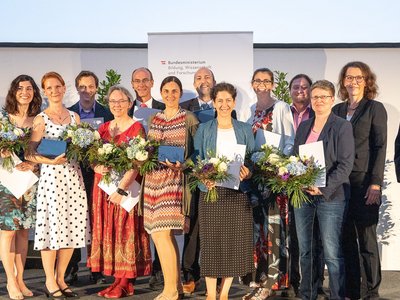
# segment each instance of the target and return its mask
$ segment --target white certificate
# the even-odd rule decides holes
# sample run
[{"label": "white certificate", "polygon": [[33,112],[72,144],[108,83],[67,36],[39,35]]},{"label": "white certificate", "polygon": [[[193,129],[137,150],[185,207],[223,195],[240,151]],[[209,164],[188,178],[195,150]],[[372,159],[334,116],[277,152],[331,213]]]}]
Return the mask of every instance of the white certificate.
[{"label": "white certificate", "polygon": [[[140,197],[140,194],[141,186],[135,179],[129,186],[126,191],[128,194],[127,196],[123,196],[120,205],[123,208],[128,212],[130,212],[135,206],[139,201]],[[119,182],[121,178],[116,176],[113,174],[111,175],[112,181],[108,184],[107,184],[102,181],[100,181],[98,185],[103,191],[109,195],[110,195],[116,191],[118,187]]]},{"label": "white certificate", "polygon": [[[282,137],[280,134],[275,133],[261,129],[256,130],[255,143],[256,149],[261,149],[261,146],[265,144],[275,147],[279,149],[280,145]],[[282,149],[280,149],[280,150],[284,150]]]},{"label": "white certificate", "polygon": [[228,165],[228,173],[232,175],[232,178],[222,183],[217,183],[216,186],[219,186],[232,189],[238,190],[240,182],[240,168],[244,163],[246,151],[246,145],[242,145],[234,143],[228,144],[223,148],[218,150],[217,156],[225,156],[231,161]]},{"label": "white certificate", "polygon": [[[323,142],[321,141],[305,144],[299,146],[299,153],[300,157],[306,156],[307,157],[314,157],[314,161],[320,168],[324,168],[325,169],[325,160]],[[315,185],[317,187],[325,187],[326,185],[326,170],[324,170],[321,174],[317,179]]]},{"label": "white certificate", "polygon": [[[20,171],[15,168],[10,172],[2,167],[2,161],[0,161],[0,183],[4,186],[18,199],[30,188],[39,180],[37,176],[31,171]],[[21,161],[14,153],[13,155],[14,165],[18,165]]]}]

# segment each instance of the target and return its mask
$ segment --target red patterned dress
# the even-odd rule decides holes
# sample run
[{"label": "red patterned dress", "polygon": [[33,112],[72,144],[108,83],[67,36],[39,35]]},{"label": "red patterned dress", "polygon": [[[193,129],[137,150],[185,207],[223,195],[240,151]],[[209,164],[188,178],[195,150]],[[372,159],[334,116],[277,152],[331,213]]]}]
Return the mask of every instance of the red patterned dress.
[{"label": "red patterned dress", "polygon": [[[187,217],[182,214],[183,186],[183,175],[181,171],[175,171],[161,164],[158,168],[146,174],[145,178],[144,195],[144,224],[146,231],[150,234],[157,231],[168,230],[172,230],[181,233],[187,231],[189,223]],[[163,145],[167,145],[181,147],[185,147],[186,139],[186,114],[185,110],[181,109],[171,119],[167,119],[164,112],[160,112],[155,115],[149,126],[148,138],[158,141]]]},{"label": "red patterned dress", "polygon": [[[137,215],[137,206],[128,213],[128,212],[121,207],[107,201],[108,195],[97,186],[102,177],[102,175],[96,173],[94,182],[92,212],[92,239],[91,254],[88,260],[88,264],[92,272],[102,272],[108,276],[112,275],[117,278],[135,278],[139,276],[149,275],[151,271],[151,254],[148,234],[145,231],[143,225],[143,217]],[[139,122],[135,122],[124,132],[114,137],[114,141],[118,143],[124,142],[144,132],[143,126]],[[109,141],[113,139],[110,134],[109,129],[110,121],[100,126],[99,132],[103,140]]]}]

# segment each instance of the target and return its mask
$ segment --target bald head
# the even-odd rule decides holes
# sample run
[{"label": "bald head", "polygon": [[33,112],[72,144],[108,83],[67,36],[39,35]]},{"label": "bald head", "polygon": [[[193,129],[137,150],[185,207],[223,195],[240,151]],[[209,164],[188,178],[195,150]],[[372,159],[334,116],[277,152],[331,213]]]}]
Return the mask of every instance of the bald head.
[{"label": "bald head", "polygon": [[216,84],[213,72],[209,69],[205,67],[201,67],[203,68],[198,69],[195,74],[194,77],[194,81],[193,85],[196,90],[198,94],[200,99],[207,102],[207,101],[211,100],[211,95],[210,97],[211,90],[214,86]]}]

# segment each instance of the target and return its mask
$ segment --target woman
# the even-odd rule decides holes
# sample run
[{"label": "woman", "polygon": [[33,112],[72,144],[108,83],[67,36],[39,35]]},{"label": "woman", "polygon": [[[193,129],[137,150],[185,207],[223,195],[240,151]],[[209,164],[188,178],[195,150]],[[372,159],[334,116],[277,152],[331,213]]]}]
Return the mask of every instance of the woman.
[{"label": "woman", "polygon": [[[29,229],[34,227],[36,219],[36,185],[29,189],[20,199],[16,199],[5,187],[0,184],[0,250],[2,262],[7,278],[7,288],[10,299],[21,299],[34,295],[26,286],[23,279],[24,266],[27,254]],[[27,75],[20,75],[13,80],[7,95],[4,108],[3,115],[8,118],[11,123],[20,128],[32,128],[34,118],[40,111],[42,100],[39,89],[33,79],[33,78]],[[37,173],[38,169],[37,164],[26,161],[24,161],[15,166],[18,171],[33,171]],[[2,157],[11,155],[11,153],[7,153],[1,152]],[[24,157],[23,153],[17,153],[22,161]]]},{"label": "woman", "polygon": [[[223,300],[228,299],[228,294],[234,276],[243,276],[253,271],[254,267],[252,256],[253,242],[252,211],[247,196],[240,191],[216,186],[218,193],[218,202],[206,202],[205,197],[206,193],[200,191],[199,210],[199,223],[201,256],[200,260],[201,270],[201,275],[206,277],[207,293],[207,300],[216,299],[217,278],[222,278],[219,299]],[[217,113],[217,118],[206,123],[201,124],[195,136],[195,153],[199,155],[200,159],[204,159],[209,151],[217,154],[233,140],[238,144],[246,146],[246,152],[254,151],[254,140],[250,125],[236,120],[230,116],[235,106],[236,90],[230,83],[219,83],[212,89],[211,96],[213,100],[213,105]],[[251,178],[251,172],[246,166],[242,165],[240,171],[240,181]],[[203,182],[209,188],[213,187],[216,183],[208,182]]]},{"label": "woman", "polygon": [[[183,293],[180,276],[179,249],[174,235],[188,231],[191,194],[186,182],[186,178],[183,172],[185,165],[178,162],[174,164],[167,161],[153,171],[146,174],[144,181],[144,223],[146,231],[151,235],[158,252],[164,277],[164,291],[155,299],[166,300],[177,300]],[[160,89],[161,95],[166,108],[151,118],[149,124],[148,138],[159,142],[164,145],[183,147],[185,151],[185,160],[193,154],[193,138],[199,122],[193,113],[184,110],[179,107],[179,100],[183,93],[181,81],[176,76],[169,76],[162,81]]]},{"label": "woman", "polygon": [[344,261],[341,246],[342,231],[346,207],[350,194],[349,177],[354,161],[354,140],[352,134],[351,124],[332,113],[331,109],[334,102],[334,96],[335,90],[333,84],[325,80],[315,81],[311,88],[311,104],[316,116],[301,123],[297,129],[294,148],[295,154],[299,154],[299,145],[322,141],[324,150],[326,179],[325,187],[319,187],[313,186],[306,189],[310,202],[304,204],[299,208],[294,208],[296,228],[298,238],[300,255],[301,282],[300,287],[302,299],[317,299],[318,291],[318,284],[313,279],[313,236],[314,222],[317,222],[323,246],[324,259],[328,269],[330,293],[330,299],[344,299]]},{"label": "woman", "polygon": [[[254,251],[256,256],[254,258],[257,268],[256,272],[251,279],[245,277],[243,281],[253,281],[250,285],[256,287],[253,291],[245,296],[243,299],[267,299],[273,292],[273,290],[285,289],[289,287],[288,271],[289,267],[288,240],[289,225],[288,208],[288,198],[284,195],[280,195],[270,194],[269,190],[262,190],[260,205],[253,208],[254,221],[255,247]],[[262,135],[264,130],[281,135],[279,147],[286,155],[291,154],[294,141],[294,129],[292,113],[289,105],[272,97],[271,92],[274,85],[274,77],[272,71],[267,68],[262,68],[254,71],[252,78],[252,87],[257,97],[257,102],[250,108],[251,114],[248,118],[247,122],[251,124],[255,135]]]},{"label": "woman", "polygon": [[[344,102],[337,105],[333,108],[335,114],[350,121],[353,126],[356,154],[353,169],[350,176],[351,190],[351,195],[344,233],[344,251],[346,270],[346,296],[351,299],[365,298],[374,299],[379,298],[379,288],[381,280],[381,270],[376,231],[379,215],[379,209],[381,202],[381,187],[383,183],[387,141],[387,114],[383,104],[373,99],[377,96],[376,76],[365,63],[356,61],[346,64],[342,69],[339,76],[339,96]],[[354,255],[359,252],[359,256]]]},{"label": "woman", "polygon": [[42,78],[41,84],[45,95],[48,99],[49,106],[34,119],[31,140],[27,157],[30,161],[41,164],[41,170],[37,196],[37,216],[34,249],[41,250],[43,267],[46,275],[45,292],[51,299],[61,299],[65,297],[74,297],[78,295],[73,292],[64,281],[64,274],[74,249],[85,247],[86,243],[87,218],[87,200],[80,168],[76,162],[68,162],[64,153],[52,159],[38,154],[36,150],[42,138],[58,140],[69,124],[79,124],[80,120],[76,113],[68,111],[63,105],[63,98],[66,91],[65,81],[57,72],[48,72]]},{"label": "woman", "polygon": [[[92,272],[102,272],[108,276],[114,276],[114,283],[109,287],[99,292],[98,295],[107,298],[118,298],[134,295],[133,279],[139,276],[149,275],[151,270],[151,255],[148,236],[143,227],[143,218],[138,216],[136,206],[129,213],[119,205],[128,188],[134,180],[141,181],[136,170],[131,170],[125,173],[119,183],[117,190],[110,195],[107,194],[98,187],[103,175],[111,170],[101,165],[94,166],[95,176],[93,195],[92,220],[92,243],[91,252],[88,264]],[[118,144],[126,142],[138,135],[144,135],[144,129],[141,123],[128,116],[128,112],[133,103],[134,99],[128,90],[121,86],[113,86],[109,89],[107,97],[110,109],[115,119],[101,125],[99,131],[101,138],[106,141],[113,141]]]}]

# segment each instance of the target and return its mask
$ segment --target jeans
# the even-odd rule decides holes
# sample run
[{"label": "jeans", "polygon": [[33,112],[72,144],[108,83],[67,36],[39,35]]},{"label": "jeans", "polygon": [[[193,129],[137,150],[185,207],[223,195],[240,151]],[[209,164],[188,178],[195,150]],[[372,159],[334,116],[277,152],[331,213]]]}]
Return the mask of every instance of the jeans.
[{"label": "jeans", "polygon": [[313,266],[314,259],[313,246],[314,224],[315,218],[317,218],[322,242],[325,262],[328,268],[330,293],[330,299],[344,299],[345,281],[345,275],[344,260],[342,252],[342,230],[347,201],[325,201],[323,197],[314,197],[314,202],[305,204],[300,208],[294,208],[295,216],[296,228],[299,244],[300,253],[301,281],[300,288],[303,299],[317,299],[318,282],[315,281],[315,266]]}]

